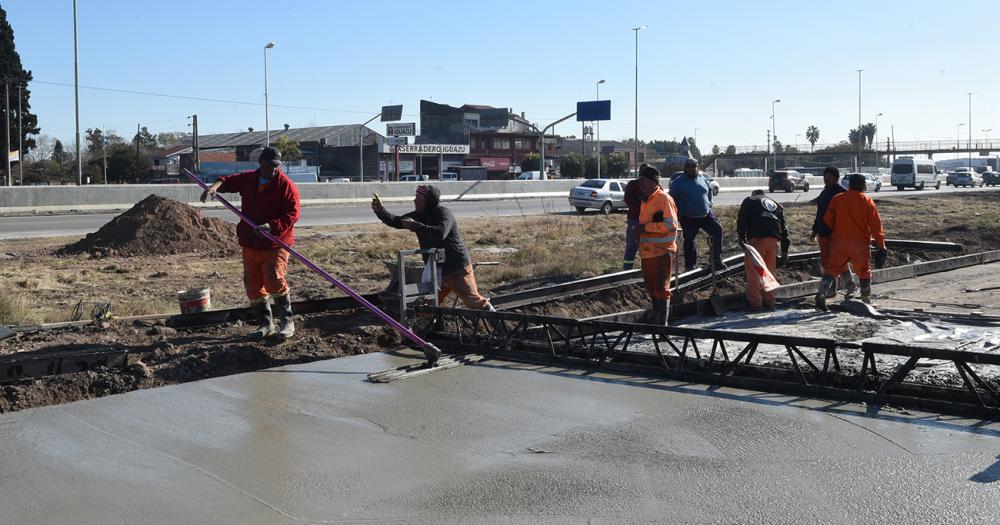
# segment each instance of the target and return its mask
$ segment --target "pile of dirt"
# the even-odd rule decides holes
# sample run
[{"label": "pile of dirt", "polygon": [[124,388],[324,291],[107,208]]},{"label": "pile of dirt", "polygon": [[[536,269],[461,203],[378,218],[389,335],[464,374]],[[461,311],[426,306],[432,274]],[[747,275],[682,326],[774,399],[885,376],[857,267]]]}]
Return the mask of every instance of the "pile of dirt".
[{"label": "pile of dirt", "polygon": [[220,255],[231,255],[237,253],[236,227],[220,219],[203,217],[199,210],[189,205],[156,195],[150,195],[125,212],[117,216],[97,231],[74,243],[66,246],[58,252],[62,255],[88,253],[106,256],[143,256],[173,254],[202,253]]}]

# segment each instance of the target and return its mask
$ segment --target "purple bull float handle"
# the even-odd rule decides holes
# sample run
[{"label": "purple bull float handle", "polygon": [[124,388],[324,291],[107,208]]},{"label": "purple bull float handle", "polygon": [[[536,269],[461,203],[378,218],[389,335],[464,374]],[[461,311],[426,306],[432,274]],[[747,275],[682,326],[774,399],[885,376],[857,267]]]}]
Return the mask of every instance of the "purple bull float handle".
[{"label": "purple bull float handle", "polygon": [[[412,331],[368,301],[349,287],[322,269],[288,245],[267,231],[259,231],[261,235],[275,243],[287,251],[306,266],[320,275],[391,326],[401,334],[423,349],[434,346],[418,336]],[[215,194],[214,198],[235,214],[252,228],[256,230],[258,226],[237,208],[220,195]],[[199,178],[188,170],[184,169],[184,173],[204,190],[208,190],[209,186]]]}]

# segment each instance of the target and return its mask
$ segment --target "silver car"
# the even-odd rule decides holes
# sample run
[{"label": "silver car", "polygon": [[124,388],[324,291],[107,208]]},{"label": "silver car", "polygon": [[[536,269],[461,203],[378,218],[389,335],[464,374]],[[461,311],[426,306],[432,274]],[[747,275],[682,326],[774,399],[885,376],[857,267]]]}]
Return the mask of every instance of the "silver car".
[{"label": "silver car", "polygon": [[974,171],[956,171],[953,180],[953,185],[956,187],[962,186],[975,187],[983,185],[983,180],[981,175]]},{"label": "silver car", "polygon": [[601,213],[608,214],[615,210],[628,208],[623,199],[626,182],[612,179],[590,179],[571,189],[568,198],[570,205],[574,207],[578,213],[582,213],[587,209],[598,209]]}]

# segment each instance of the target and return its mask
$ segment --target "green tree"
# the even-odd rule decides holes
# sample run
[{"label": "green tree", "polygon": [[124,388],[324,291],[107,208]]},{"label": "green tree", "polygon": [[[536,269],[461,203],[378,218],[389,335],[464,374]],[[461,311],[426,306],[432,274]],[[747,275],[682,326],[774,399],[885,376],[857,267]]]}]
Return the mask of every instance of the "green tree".
[{"label": "green tree", "polygon": [[164,148],[173,146],[186,141],[188,134],[179,132],[161,132],[156,135],[156,141],[159,147],[163,147]]},{"label": "green tree", "polygon": [[811,145],[810,151],[813,151],[815,144],[820,138],[820,131],[816,126],[812,125],[807,128],[806,132],[806,136],[807,140]]},{"label": "green tree", "polygon": [[725,154],[730,155],[735,155],[736,153],[736,149],[735,145],[730,145],[726,147]]},{"label": "green tree", "polygon": [[716,155],[716,156],[720,154],[720,147],[717,145],[713,145],[711,152],[712,155]]},{"label": "green tree", "polygon": [[560,175],[563,178],[574,179],[583,177],[583,164],[582,157],[576,153],[571,153],[564,156],[560,159],[559,167]]},{"label": "green tree", "polygon": [[870,122],[862,125],[862,133],[867,142],[868,148],[871,149],[874,144],[874,139],[876,132],[876,125]]},{"label": "green tree", "polygon": [[44,159],[26,164],[24,171],[24,184],[51,184],[65,182],[75,182],[75,173],[65,165],[50,159]]},{"label": "green tree", "polygon": [[61,164],[69,160],[69,154],[66,152],[62,143],[60,140],[56,139],[52,149],[51,160]]},{"label": "green tree", "polygon": [[86,130],[86,135],[85,139],[88,153],[93,154],[99,154],[101,151],[104,134],[99,128],[90,128]]},{"label": "green tree", "polygon": [[772,142],[772,146],[774,154],[775,153],[782,153],[784,148],[783,149],[783,145],[779,139],[775,136]]},{"label": "green tree", "polygon": [[134,146],[137,142],[140,147],[148,150],[156,147],[157,143],[156,138],[144,125],[137,134],[133,137],[132,142]]},{"label": "green tree", "polygon": [[607,176],[611,178],[621,178],[625,176],[629,167],[628,158],[623,152],[614,152],[607,156],[606,165]]},{"label": "green tree", "polygon": [[[150,159],[142,152],[137,160],[134,144],[120,144],[109,144],[107,149],[108,177],[108,183],[134,183],[138,182],[150,166]],[[90,163],[99,163],[103,174],[103,159],[92,159]]]},{"label": "green tree", "polygon": [[[10,111],[6,112],[4,107],[0,105],[0,112],[7,123],[12,145],[18,143],[18,130],[22,131],[21,140],[23,144],[25,154],[35,148],[36,143],[33,137],[39,133],[38,121],[37,116],[31,113],[30,97],[31,92],[28,88],[28,83],[33,79],[32,72],[24,69],[15,46],[13,29],[7,20],[6,11],[0,7],[0,77],[8,81],[10,92]],[[20,105],[22,114],[18,116],[18,95],[20,91]],[[21,121],[19,126],[18,117]]]},{"label": "green tree", "polygon": [[852,146],[856,147],[861,143],[863,147],[863,139],[864,141],[863,131],[859,132],[858,128],[853,128],[849,131],[848,140]]},{"label": "green tree", "polygon": [[540,161],[540,154],[532,152],[527,154],[521,161],[520,165],[522,172],[529,171],[539,171]]},{"label": "green tree", "polygon": [[274,146],[281,154],[282,161],[293,161],[300,160],[302,156],[299,144],[298,142],[290,139],[286,135],[282,135],[274,144]]},{"label": "green tree", "polygon": [[[584,178],[598,178],[598,157],[591,156],[586,158],[584,165]],[[600,172],[601,176],[607,178],[607,165],[606,158],[602,156],[600,159]]]}]

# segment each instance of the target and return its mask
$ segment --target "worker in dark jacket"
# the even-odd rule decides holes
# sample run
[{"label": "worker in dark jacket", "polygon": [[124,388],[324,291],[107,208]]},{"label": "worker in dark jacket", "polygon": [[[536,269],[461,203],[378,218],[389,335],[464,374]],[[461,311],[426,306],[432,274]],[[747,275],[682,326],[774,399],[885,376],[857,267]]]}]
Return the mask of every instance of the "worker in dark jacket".
[{"label": "worker in dark jacket", "polygon": [[[204,203],[218,192],[240,194],[242,212],[259,227],[256,232],[248,223],[240,222],[237,227],[237,234],[242,253],[246,293],[258,318],[259,327],[249,335],[252,340],[259,340],[273,335],[282,341],[292,336],[295,330],[288,283],[286,277],[289,255],[287,251],[258,232],[266,231],[289,246],[294,244],[294,225],[299,220],[300,208],[299,194],[294,184],[280,169],[280,154],[274,147],[265,147],[258,157],[258,169],[220,178],[202,193],[201,199]],[[279,320],[278,330],[274,329],[269,297],[273,297]]]},{"label": "worker in dark jacket", "polygon": [[[827,166],[823,171],[824,188],[816,199],[817,210],[809,241],[819,244],[821,270],[825,273],[830,264],[831,242],[832,229],[824,222],[823,218],[832,199],[837,195],[847,191],[840,183],[840,173],[838,168],[834,166]],[[848,267],[839,277],[827,291],[827,298],[832,298],[836,296],[838,286],[844,288],[846,298],[851,299],[857,291],[850,269]]]},{"label": "worker in dark jacket", "polygon": [[[421,249],[444,249],[445,261],[441,266],[441,285],[438,296],[441,303],[451,292],[455,292],[465,305],[470,309],[494,310],[489,301],[478,292],[469,254],[461,237],[453,214],[449,209],[440,205],[440,191],[436,186],[422,185],[417,188],[414,202],[416,210],[401,216],[394,215],[386,211],[377,197],[372,200],[372,209],[384,224],[397,229],[408,229],[416,233]],[[425,255],[425,262],[431,256]]]},{"label": "worker in dark jacket", "polygon": [[[641,192],[639,179],[637,178],[628,182],[624,191],[624,200],[628,208],[627,217],[626,240],[626,246],[623,261],[623,270],[630,270],[634,268],[636,254],[639,248],[638,240],[634,233],[634,228],[639,222],[640,209],[643,201],[643,196]],[[643,164],[640,168],[640,172],[647,165]]]},{"label": "worker in dark jacket", "polygon": [[[773,200],[766,197],[763,190],[757,188],[743,201],[738,212],[737,233],[739,241],[753,247],[761,256],[770,272],[775,274],[776,268],[784,267],[787,262],[790,243],[782,206]],[[753,268],[751,256],[747,253],[744,260],[745,273],[747,282],[746,299],[751,310],[759,310],[763,307],[774,308],[775,300],[773,293],[762,289],[763,284],[759,274]],[[780,242],[780,256],[777,255]]]}]

